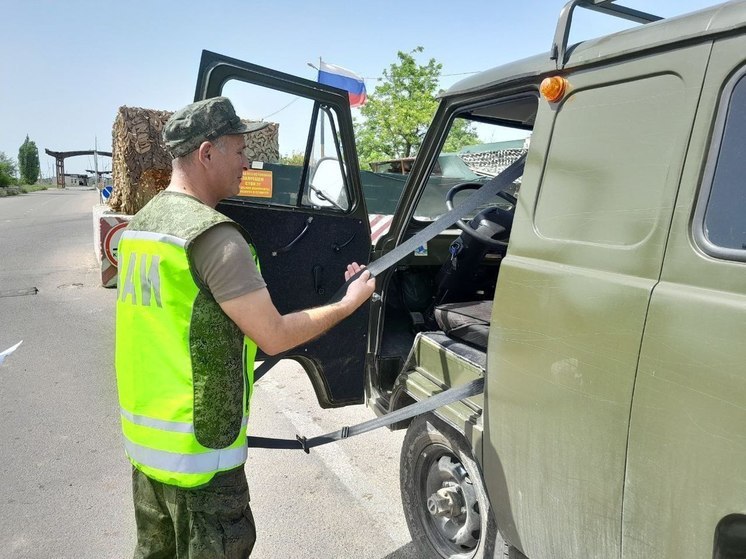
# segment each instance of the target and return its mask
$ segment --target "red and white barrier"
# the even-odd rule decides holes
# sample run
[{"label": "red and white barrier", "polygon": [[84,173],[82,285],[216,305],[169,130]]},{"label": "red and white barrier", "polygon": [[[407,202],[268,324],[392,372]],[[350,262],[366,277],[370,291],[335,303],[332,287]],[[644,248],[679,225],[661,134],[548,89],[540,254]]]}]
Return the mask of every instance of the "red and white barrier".
[{"label": "red and white barrier", "polygon": [[131,219],[131,215],[122,214],[111,212],[107,206],[94,206],[93,211],[94,239],[94,245],[97,258],[100,264],[101,274],[101,282],[104,287],[117,287],[117,269],[118,265],[117,252],[117,247],[122,232]]},{"label": "red and white barrier", "polygon": [[371,233],[371,244],[375,245],[378,239],[389,231],[393,219],[393,215],[369,214],[369,218]]}]

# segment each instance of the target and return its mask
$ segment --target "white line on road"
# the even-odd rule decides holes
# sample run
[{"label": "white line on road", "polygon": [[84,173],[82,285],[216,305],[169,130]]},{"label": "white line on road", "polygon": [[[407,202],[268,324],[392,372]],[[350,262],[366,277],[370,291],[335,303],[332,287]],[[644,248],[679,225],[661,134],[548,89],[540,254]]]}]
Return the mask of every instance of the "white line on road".
[{"label": "white line on road", "polygon": [[[368,482],[366,474],[353,464],[345,451],[341,448],[340,443],[332,443],[327,445],[316,447],[311,450],[342,483],[360,506],[370,514],[376,524],[376,529],[380,532],[386,533],[395,545],[402,546],[410,542],[411,537],[405,527],[393,525],[386,520],[391,516],[391,502],[379,496],[379,490]],[[260,381],[262,389],[271,394],[280,411],[299,433],[311,438],[326,433],[312,419],[294,410],[295,405],[287,399],[282,388],[285,384],[279,384],[266,376]],[[371,456],[373,461],[378,456]]]}]

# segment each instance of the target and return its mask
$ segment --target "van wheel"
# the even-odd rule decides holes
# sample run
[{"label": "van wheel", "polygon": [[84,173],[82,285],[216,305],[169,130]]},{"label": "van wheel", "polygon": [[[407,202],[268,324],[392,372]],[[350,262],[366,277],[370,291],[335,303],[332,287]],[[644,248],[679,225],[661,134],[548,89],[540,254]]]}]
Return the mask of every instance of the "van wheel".
[{"label": "van wheel", "polygon": [[496,557],[508,557],[506,547],[498,533],[480,471],[463,436],[444,422],[430,413],[415,418],[409,426],[403,442],[400,466],[400,483],[404,513],[412,538],[422,557],[457,559],[476,559]]}]

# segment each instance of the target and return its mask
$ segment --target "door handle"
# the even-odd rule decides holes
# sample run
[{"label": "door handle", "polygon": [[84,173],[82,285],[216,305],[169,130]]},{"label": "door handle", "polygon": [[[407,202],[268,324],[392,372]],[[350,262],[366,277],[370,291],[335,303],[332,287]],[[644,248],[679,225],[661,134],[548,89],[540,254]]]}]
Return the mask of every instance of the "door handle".
[{"label": "door handle", "polygon": [[350,244],[354,239],[357,233],[353,233],[351,237],[346,241],[341,244],[336,243],[336,242],[332,244],[332,248],[335,253],[339,253],[341,250],[343,248]]},{"label": "door handle", "polygon": [[288,252],[307,232],[313,220],[313,216],[309,216],[306,220],[305,228],[289,243],[285,246],[279,249],[272,251],[271,256],[277,256],[278,254]]},{"label": "door handle", "polygon": [[314,289],[318,295],[325,295],[325,289],[322,284],[323,284],[323,267],[320,265],[314,265],[312,270],[313,276]]}]

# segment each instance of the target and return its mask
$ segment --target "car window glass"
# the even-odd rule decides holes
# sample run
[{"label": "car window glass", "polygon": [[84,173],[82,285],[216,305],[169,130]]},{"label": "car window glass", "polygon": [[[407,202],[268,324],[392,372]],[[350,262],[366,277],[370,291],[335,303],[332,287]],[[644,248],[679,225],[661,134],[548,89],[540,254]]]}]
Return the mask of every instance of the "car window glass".
[{"label": "car window glass", "polygon": [[[493,124],[472,120],[464,114],[454,119],[447,138],[429,174],[427,184],[417,205],[414,216],[417,220],[434,220],[446,211],[445,199],[448,192],[453,186],[463,183],[482,184],[498,174],[527,151],[530,140],[530,130],[499,124]],[[472,193],[472,190],[464,190],[453,199],[455,205]],[[508,189],[509,194],[517,195],[520,183],[520,178]],[[509,205],[505,200],[497,198],[494,205]],[[482,208],[478,208],[469,217],[473,216]]]},{"label": "car window glass", "polygon": [[[225,84],[222,94],[230,98],[239,117],[246,121],[266,121],[271,124],[262,130],[247,136],[246,153],[250,169],[244,173],[238,198],[252,203],[285,206],[309,206],[332,211],[348,211],[351,205],[344,163],[341,159],[336,113],[330,108],[322,112],[313,100],[294,94],[232,79]],[[325,187],[320,182],[323,175],[317,175],[316,194],[311,188],[315,170],[322,159],[327,162],[322,166],[330,191],[325,194]],[[336,162],[337,173],[332,173],[329,160]],[[309,155],[308,167],[304,173],[304,162],[308,151]]]},{"label": "car window glass", "polygon": [[712,244],[727,249],[746,250],[746,189],[744,185],[746,173],[746,77],[742,76],[736,83],[729,98],[720,142],[704,218],[704,234]]}]

